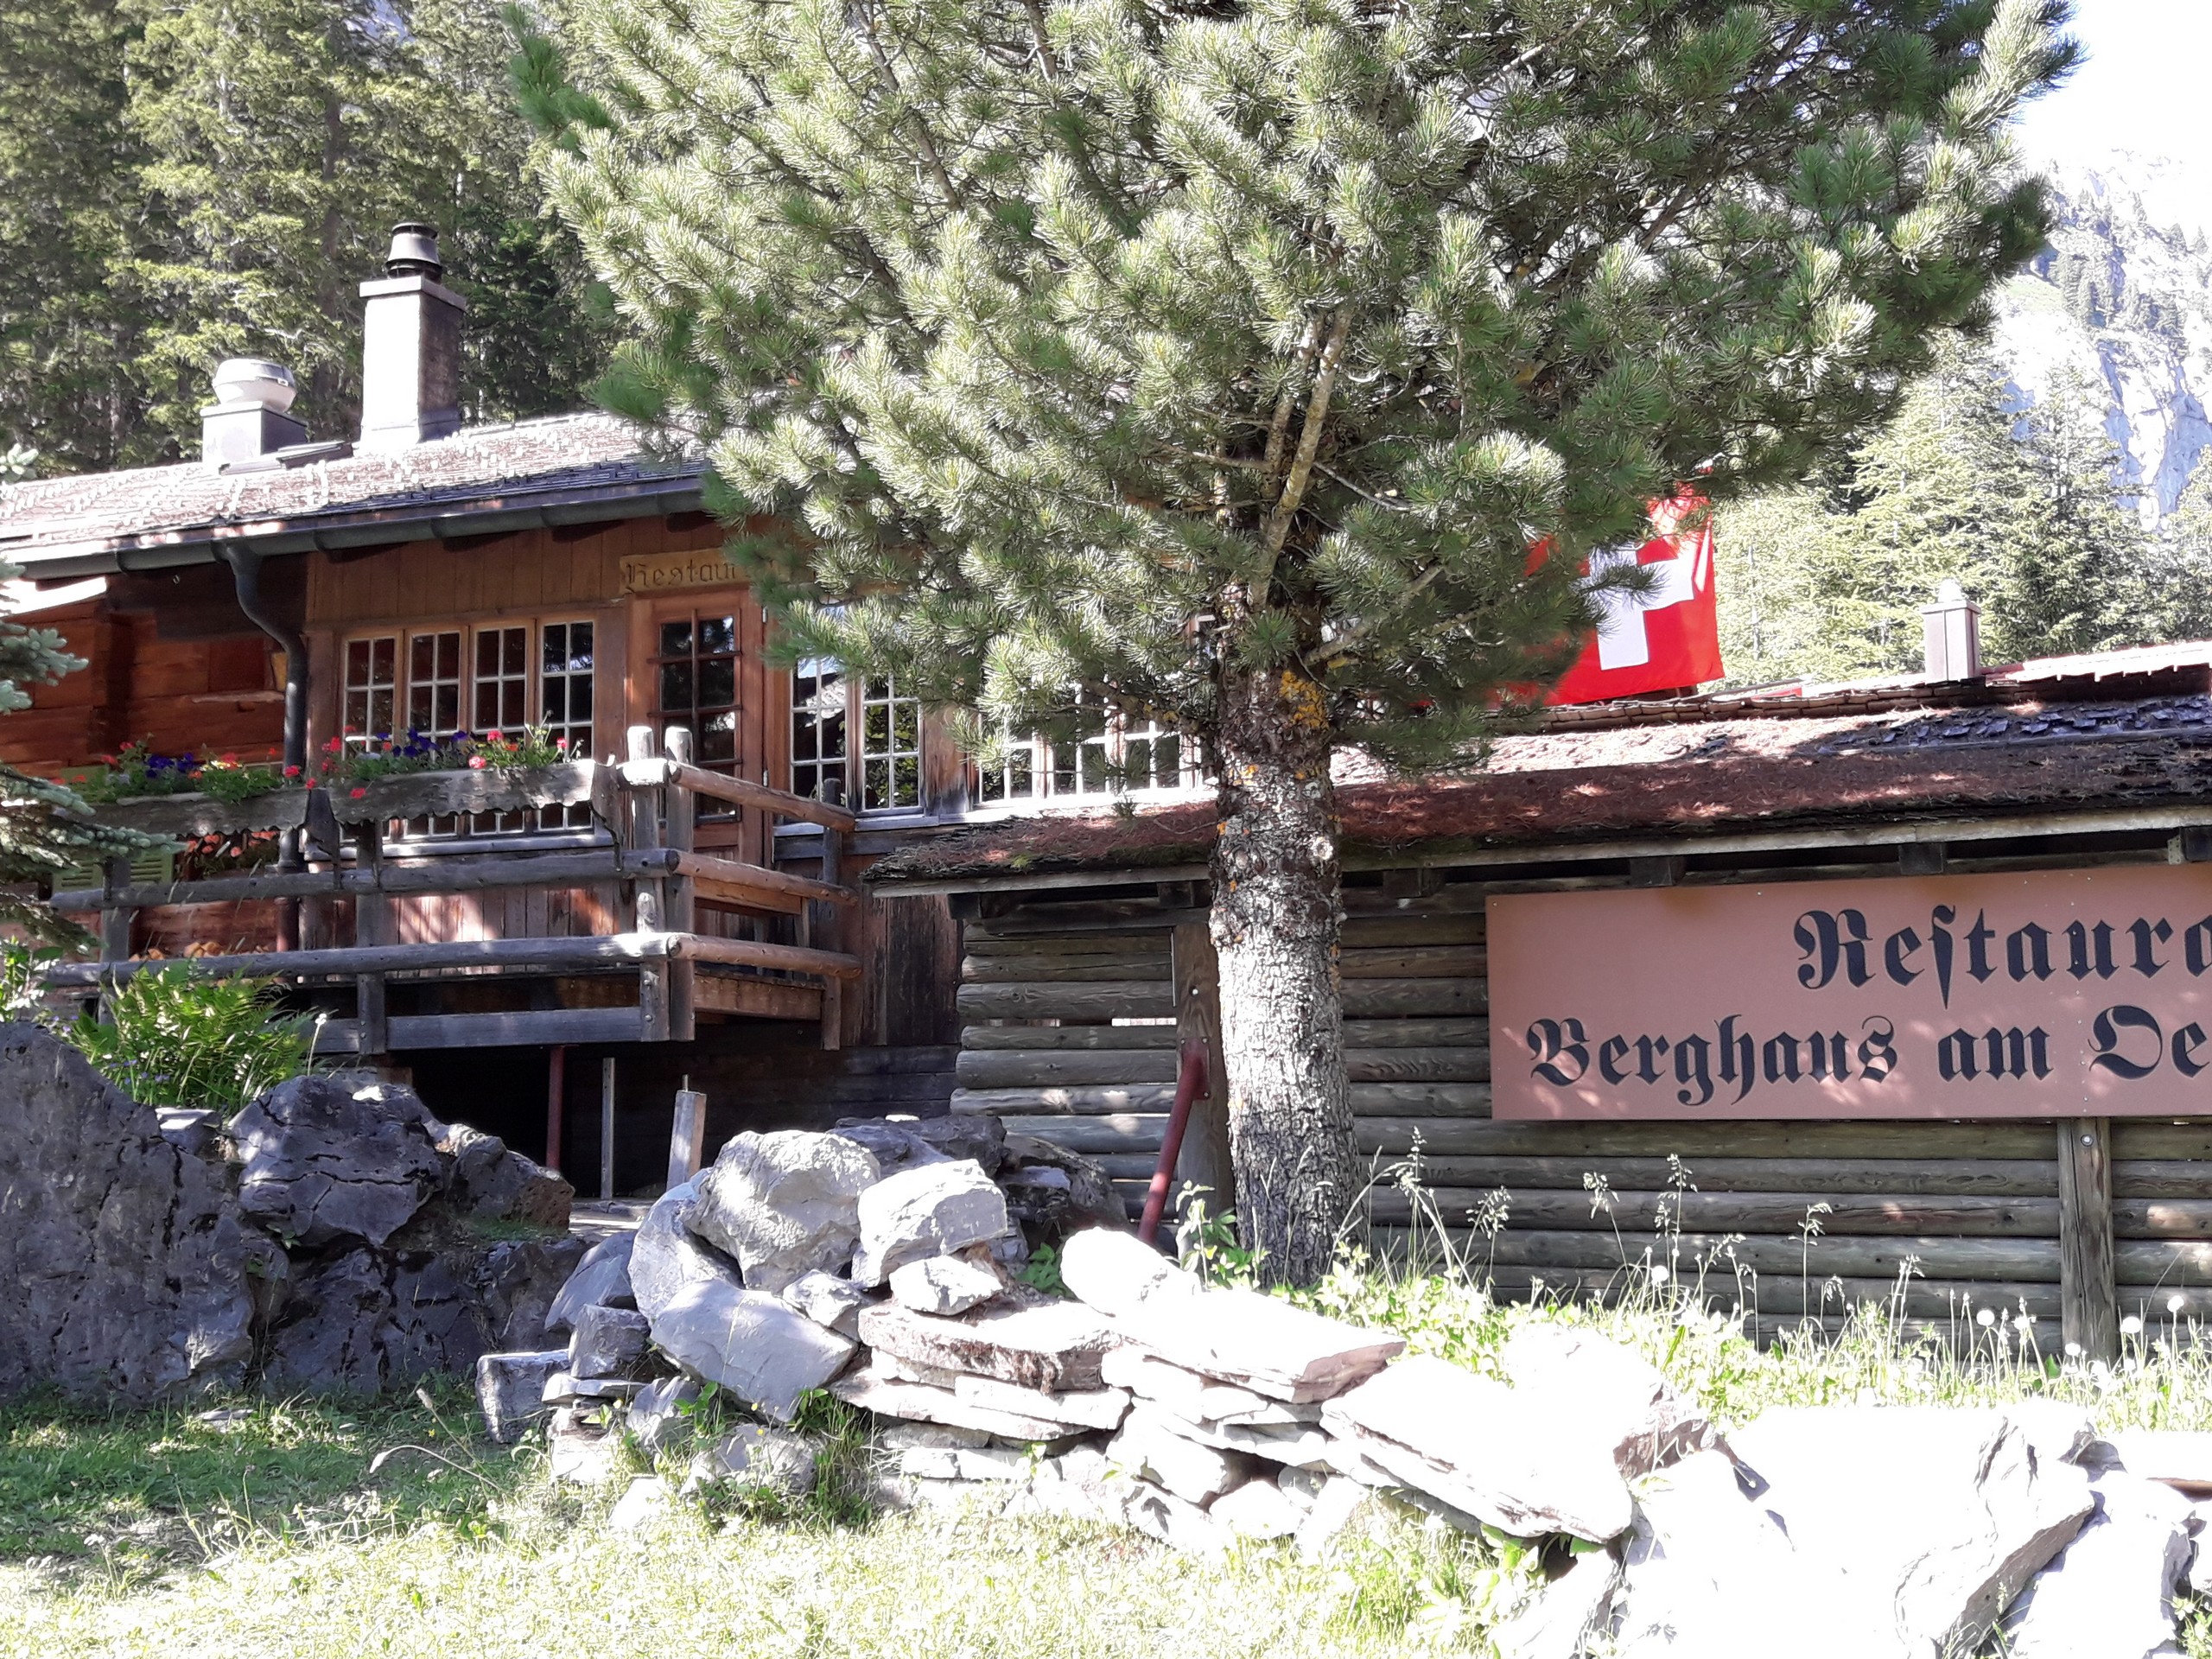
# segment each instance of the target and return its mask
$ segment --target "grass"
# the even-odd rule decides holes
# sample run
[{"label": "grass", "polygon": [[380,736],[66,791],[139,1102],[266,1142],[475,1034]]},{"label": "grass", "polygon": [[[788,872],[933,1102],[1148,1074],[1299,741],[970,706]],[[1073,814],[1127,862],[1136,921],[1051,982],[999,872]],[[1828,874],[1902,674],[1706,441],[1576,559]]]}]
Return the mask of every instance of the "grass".
[{"label": "grass", "polygon": [[[537,1659],[547,1654],[659,1654],[804,1659],[1108,1659],[1212,1650],[1289,1659],[1487,1651],[1484,1628],[1520,1592],[1531,1565],[1495,1539],[1462,1537],[1413,1517],[1382,1517],[1330,1560],[1309,1564],[1287,1549],[1253,1548],[1214,1563],[1180,1556],[1136,1535],[1071,1522],[998,1517],[976,1511],[875,1515],[850,1501],[868,1453],[863,1424],[826,1406],[813,1426],[830,1437],[821,1499],[781,1514],[745,1504],[676,1505],[643,1534],[611,1533],[605,1515],[621,1482],[589,1495],[550,1484],[539,1447],[495,1448],[472,1438],[466,1394],[451,1386],[400,1402],[247,1401],[110,1416],[45,1400],[0,1411],[0,1656],[323,1659],[369,1655]],[[2081,1402],[2107,1427],[2212,1427],[2212,1359],[2181,1332],[2135,1332],[2118,1367],[2087,1367],[2044,1356],[2032,1326],[1968,1322],[1967,1340],[1952,1344],[1871,1309],[1840,1334],[1762,1343],[1664,1284],[1631,1279],[1617,1306],[1498,1307],[1457,1275],[1372,1270],[1351,1263],[1307,1297],[1316,1306],[1404,1332],[1414,1347],[1482,1368],[1514,1324],[1534,1319],[1584,1323],[1647,1353],[1726,1425],[1774,1405],[1865,1401],[1966,1404],[2035,1396]],[[2186,1652],[2212,1659],[2212,1617],[2190,1614]],[[712,1401],[690,1428],[710,1435],[723,1408]]]}]

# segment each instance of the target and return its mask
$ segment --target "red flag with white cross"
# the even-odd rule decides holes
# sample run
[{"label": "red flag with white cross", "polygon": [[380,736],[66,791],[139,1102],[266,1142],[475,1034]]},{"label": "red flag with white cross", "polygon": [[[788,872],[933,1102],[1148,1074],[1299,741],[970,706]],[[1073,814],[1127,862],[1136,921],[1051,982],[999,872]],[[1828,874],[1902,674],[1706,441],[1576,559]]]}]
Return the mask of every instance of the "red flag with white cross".
[{"label": "red flag with white cross", "polygon": [[1653,569],[1653,581],[1643,594],[1614,589],[1599,594],[1600,616],[1593,639],[1546,699],[1551,705],[1575,704],[1678,690],[1723,677],[1714,584],[1713,535],[1710,514],[1700,497],[1686,493],[1651,505],[1652,537],[1641,544],[1600,550],[1589,561],[1593,575],[1631,561]]}]

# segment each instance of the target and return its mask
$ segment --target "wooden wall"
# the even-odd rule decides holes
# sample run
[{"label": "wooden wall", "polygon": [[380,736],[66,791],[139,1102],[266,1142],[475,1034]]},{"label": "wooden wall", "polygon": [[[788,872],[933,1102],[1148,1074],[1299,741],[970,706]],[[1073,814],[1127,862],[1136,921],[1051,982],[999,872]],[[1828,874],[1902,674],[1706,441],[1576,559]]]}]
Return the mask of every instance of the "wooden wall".
[{"label": "wooden wall", "polygon": [[[1492,1121],[1482,880],[1422,881],[1411,872],[1346,889],[1344,964],[1348,1063],[1358,1143],[1376,1177],[1370,1214],[1383,1243],[1403,1244],[1412,1205],[1389,1172],[1409,1162],[1459,1248],[1508,1295],[1618,1293],[1630,1280],[1624,1263],[1655,1263],[1704,1285],[1719,1306],[1742,1300],[1764,1318],[1839,1317],[1866,1298],[1888,1301],[1904,1272],[1904,1307],[1915,1319],[1971,1319],[1970,1308],[2033,1315],[2046,1351],[2060,1342],[2059,1122],[1536,1124]],[[1174,1087],[1176,1025],[1154,1023],[1174,1014],[1169,931],[1198,912],[1073,898],[1031,903],[969,925],[957,1007],[965,1020],[952,1110],[999,1112],[1011,1129],[1045,1135],[1103,1160],[1135,1210],[1156,1159]],[[2187,1318],[2212,1315],[2212,1123],[2128,1121],[2113,1124],[2113,1219],[2121,1313],[2162,1320],[2177,1297]],[[1472,1224],[1486,1205],[1505,1216],[1493,1240]]]}]

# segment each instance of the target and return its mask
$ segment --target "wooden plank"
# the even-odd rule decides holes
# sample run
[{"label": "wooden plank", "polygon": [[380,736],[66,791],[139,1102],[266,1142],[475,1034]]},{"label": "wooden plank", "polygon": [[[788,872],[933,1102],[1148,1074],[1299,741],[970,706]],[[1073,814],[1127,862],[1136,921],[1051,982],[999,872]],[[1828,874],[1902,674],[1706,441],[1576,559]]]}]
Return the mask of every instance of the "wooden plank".
[{"label": "wooden plank", "polygon": [[686,1088],[676,1091],[668,1160],[666,1185],[669,1189],[679,1185],[698,1173],[704,1158],[707,1099],[706,1094]]},{"label": "wooden plank", "polygon": [[[2212,1160],[2114,1160],[2113,1189],[2116,1201],[2124,1198],[2212,1198]],[[2121,1139],[2115,1126],[2115,1143]]]},{"label": "wooden plank", "polygon": [[1928,1279],[2003,1280],[2058,1285],[2060,1243],[2055,1239],[1962,1238],[1906,1235],[1882,1237],[1828,1236],[1813,1242],[1808,1259],[1796,1236],[1627,1234],[1617,1241],[1610,1233],[1522,1230],[1509,1225],[1495,1240],[1495,1262],[1527,1268],[1611,1268],[1646,1257],[1684,1277],[1694,1276],[1700,1262],[1709,1261],[1708,1279],[1726,1281],[1737,1266],[1766,1274],[1796,1275],[1808,1262],[1813,1274],[1892,1281],[1916,1257],[1911,1271]]},{"label": "wooden plank", "polygon": [[1349,1090],[1354,1116],[1387,1116],[1488,1117],[1492,1093],[1489,1083],[1353,1083]]},{"label": "wooden plank", "polygon": [[533,768],[486,768],[476,771],[427,772],[379,779],[361,786],[365,792],[357,799],[347,791],[333,797],[332,806],[340,823],[353,823],[486,811],[510,811],[588,801],[592,798],[594,763],[572,762]]},{"label": "wooden plank", "polygon": [[[666,916],[663,925],[672,931],[686,935],[696,932],[696,870],[686,867],[696,862],[694,798],[687,791],[673,790],[667,792],[664,838],[668,850],[676,855],[677,871],[665,886]],[[668,963],[671,1039],[687,1043],[696,1037],[695,964],[679,954]],[[692,734],[687,728],[671,727],[663,738],[671,763],[681,766],[690,761]],[[701,1129],[703,1135],[704,1097],[698,1102]]]},{"label": "wooden plank", "polygon": [[1163,980],[1095,983],[961,985],[956,996],[958,1013],[965,1020],[1055,1018],[1103,1020],[1118,1018],[1172,1018],[1175,1014],[1172,982]]},{"label": "wooden plank", "polygon": [[1770,1122],[1553,1123],[1375,1116],[1360,1120],[1355,1126],[1363,1149],[1403,1148],[1418,1130],[1431,1154],[1459,1155],[1619,1156],[1683,1157],[1694,1171],[1700,1158],[1768,1157],[1819,1158],[1974,1158],[2050,1160],[2052,1130],[2048,1123],[1987,1122]]},{"label": "wooden plank", "polygon": [[1347,1018],[1362,1019],[1396,1016],[1464,1016],[1487,1012],[1487,982],[1478,979],[1413,979],[1348,980],[1343,986],[1343,1009]]},{"label": "wooden plank", "polygon": [[632,759],[620,766],[622,782],[631,789],[646,789],[671,786],[745,807],[756,808],[779,816],[851,832],[858,825],[855,815],[847,809],[694,766],[676,765],[665,760]]},{"label": "wooden plank", "polygon": [[239,802],[225,802],[194,794],[147,798],[100,805],[95,815],[102,822],[152,835],[182,839],[262,830],[282,830],[301,827],[305,822],[308,791],[302,788],[287,788]]},{"label": "wooden plank", "polygon": [[[1845,1236],[1928,1235],[1949,1236],[2057,1239],[2060,1202],[2056,1198],[1805,1192],[1757,1193],[1611,1192],[1609,1209],[1599,1209],[1590,1194],[1558,1189],[1488,1189],[1431,1185],[1425,1194],[1448,1221],[1460,1220],[1500,1190],[1505,1191],[1509,1228],[1627,1235],[1648,1234],[1662,1229],[1677,1212],[1685,1230],[1717,1235],[1735,1232],[1790,1236],[1808,1221],[1821,1229],[1812,1242],[1815,1259],[1825,1239]],[[1389,1224],[1406,1222],[1410,1199],[1387,1185],[1373,1193],[1374,1218]]]},{"label": "wooden plank", "polygon": [[2212,1121],[2173,1122],[2154,1120],[2122,1120],[2111,1122],[2113,1157],[2115,1162],[2151,1160],[2212,1160]]},{"label": "wooden plank", "polygon": [[2212,1284],[2212,1242],[2189,1240],[2138,1240],[2116,1241],[2113,1246],[2114,1275],[2117,1284],[2158,1290],[2183,1287],[2191,1284]]},{"label": "wooden plank", "polygon": [[[1910,1194],[2056,1198],[2056,1166],[2050,1160],[1700,1158],[1691,1170],[1694,1184],[1701,1192],[1756,1193],[1796,1192],[1816,1196],[1875,1192]],[[1435,1186],[1537,1188],[1584,1192],[1586,1176],[1599,1175],[1618,1192],[1665,1191],[1672,1172],[1665,1159],[1597,1156],[1434,1156],[1425,1152],[1419,1166],[1423,1181]]]},{"label": "wooden plank", "polygon": [[[357,1047],[364,1056],[386,1053],[390,1047],[385,978],[379,973],[362,973],[356,980]],[[379,891],[359,894],[355,901],[355,944],[374,946],[392,943],[393,932],[390,899]],[[353,827],[352,833],[357,868],[373,881],[381,872],[381,825],[372,821]]]},{"label": "wooden plank", "polygon": [[1352,1082],[1416,1081],[1434,1082],[1488,1082],[1491,1077],[1491,1057],[1488,1046],[1360,1048],[1347,1045],[1344,1052],[1348,1076]]},{"label": "wooden plank", "polygon": [[1166,1112],[1172,1106],[1175,1090],[1173,1084],[1159,1085],[1097,1085],[1070,1088],[976,1090],[956,1089],[950,1096],[950,1109],[955,1115],[1033,1116]]},{"label": "wooden plank", "polygon": [[102,889],[72,889],[54,895],[58,908],[92,910],[112,901],[143,907],[222,903],[290,897],[338,897],[372,891],[395,895],[461,893],[539,886],[557,887],[610,880],[620,876],[662,876],[675,869],[674,856],[665,850],[617,855],[613,850],[547,854],[518,849],[456,850],[420,861],[364,868],[213,878],[191,882],[137,884],[105,896]]},{"label": "wooden plank", "polygon": [[[643,1040],[642,1027],[636,1007],[394,1016],[389,1020],[391,1051],[545,1046],[556,1043],[597,1044]],[[317,1052],[356,1052],[359,1033],[355,1020],[334,1019],[321,1026],[315,1044]]]},{"label": "wooden plank", "polygon": [[2060,1200],[2063,1341],[2071,1351],[2092,1359],[2112,1360],[2119,1351],[2109,1121],[2098,1118],[2061,1119],[2056,1128]]},{"label": "wooden plank", "polygon": [[698,880],[702,893],[712,890],[773,896],[778,902],[771,904],[758,899],[740,899],[735,900],[797,914],[798,905],[809,900],[843,906],[857,904],[859,896],[852,889],[710,854],[683,851],[677,854],[673,865],[677,874]]},{"label": "wooden plank", "polygon": [[696,934],[679,937],[670,954],[678,960],[712,963],[818,975],[837,980],[857,979],[862,969],[859,958],[848,954],[742,939],[717,938]]},{"label": "wooden plank", "polygon": [[1208,1193],[1207,1205],[1216,1215],[1236,1206],[1237,1189],[1229,1123],[1229,1089],[1221,1036],[1218,959],[1208,925],[1192,922],[1173,929],[1171,946],[1179,1049],[1202,1054],[1206,1069],[1205,1085],[1192,1102],[1173,1175],[1177,1192],[1192,1185]]},{"label": "wooden plank", "polygon": [[144,958],[111,963],[82,963],[56,964],[45,974],[48,983],[56,986],[95,986],[106,974],[124,976],[184,965],[198,973],[265,977],[352,976],[363,972],[412,972],[472,968],[549,969],[609,963],[644,963],[664,959],[671,950],[673,936],[624,934],[579,938],[481,939],[190,958],[182,961]]},{"label": "wooden plank", "polygon": [[1093,1155],[1110,1154],[1157,1156],[1167,1121],[1166,1113],[1128,1112],[1079,1117],[1057,1115],[1005,1116],[1001,1120],[1007,1133],[1035,1135],[1071,1151]]},{"label": "wooden plank", "polygon": [[1170,1025],[1104,1026],[1012,1025],[963,1027],[959,1038],[963,1051],[1006,1051],[1063,1052],[1163,1049],[1173,1051],[1179,1041],[1176,1029]]},{"label": "wooden plank", "polygon": [[1063,935],[1039,934],[1000,935],[992,931],[988,924],[971,922],[963,931],[963,942],[969,955],[976,957],[1009,958],[1097,957],[1148,955],[1165,962],[1170,954],[1172,928],[1153,928],[1141,931],[1075,932]]},{"label": "wooden plank", "polygon": [[823,987],[709,972],[699,975],[695,984],[696,1006],[700,1012],[741,1017],[802,1021],[819,1021],[825,994]]},{"label": "wooden plank", "polygon": [[[1766,1274],[1740,1287],[1732,1274],[1707,1280],[1707,1304],[1725,1310],[1740,1304],[1739,1291],[1749,1291],[1752,1307],[1764,1315],[1834,1314],[1873,1303],[1886,1312],[1898,1306],[1897,1286],[1892,1280],[1825,1277]],[[2025,1304],[2027,1313],[2043,1320],[2057,1318],[2060,1299],[2051,1285],[2008,1281],[1932,1281],[1914,1277],[1904,1290],[1902,1313],[1907,1319],[1972,1322],[1976,1311],[1986,1306],[2008,1318]],[[1497,1295],[1525,1302],[1535,1286],[1560,1296],[1615,1301],[1643,1289],[1644,1276],[1621,1269],[1543,1270],[1504,1267],[1485,1272],[1481,1238],[1464,1242],[1476,1280],[1489,1279]]]},{"label": "wooden plank", "polygon": [[960,1054],[957,1069],[961,1085],[972,1090],[1109,1084],[1173,1084],[1176,1081],[1178,1057],[1175,1049],[1162,1046],[1140,1049],[1053,1050],[969,1050]]},{"label": "wooden plank", "polygon": [[1482,945],[1436,945],[1341,949],[1338,959],[1340,975],[1347,981],[1444,978],[1474,978],[1487,975],[1486,947]]},{"label": "wooden plank", "polygon": [[2198,1197],[2191,1198],[2138,1198],[2113,1199],[2110,1205],[2112,1226],[2115,1238],[2151,1238],[2167,1237],[2212,1239],[2212,1198]]},{"label": "wooden plank", "polygon": [[617,1058],[612,1054],[602,1057],[601,1065],[600,1109],[600,1199],[609,1202],[614,1196],[614,1173],[617,1085]]},{"label": "wooden plank", "polygon": [[1173,965],[1168,952],[1163,950],[1138,953],[1022,957],[968,955],[959,965],[963,983],[1087,982],[1154,978],[1167,975]]},{"label": "wooden plank", "polygon": [[1485,916],[1478,912],[1470,915],[1348,915],[1342,925],[1342,944],[1347,948],[1401,946],[1479,945],[1486,942]]},{"label": "wooden plank", "polygon": [[[672,1033],[673,991],[666,965],[657,963],[642,966],[639,976],[639,1007],[646,1041],[667,1041]],[[665,790],[653,787],[634,790],[630,796],[625,851],[653,852],[662,849],[661,826]],[[667,928],[666,878],[649,878],[637,880],[632,901],[633,926],[640,935]],[[655,737],[650,724],[628,727],[626,738],[632,765],[645,761],[652,755]]]}]

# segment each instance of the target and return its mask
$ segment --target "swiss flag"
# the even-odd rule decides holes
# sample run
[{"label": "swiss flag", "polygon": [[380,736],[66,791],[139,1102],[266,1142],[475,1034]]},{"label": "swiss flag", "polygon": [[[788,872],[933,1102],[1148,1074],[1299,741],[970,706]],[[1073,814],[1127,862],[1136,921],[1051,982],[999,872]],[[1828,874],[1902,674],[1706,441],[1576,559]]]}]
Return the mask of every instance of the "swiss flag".
[{"label": "swiss flag", "polygon": [[1642,594],[1611,589],[1599,596],[1600,617],[1594,638],[1546,698],[1549,704],[1579,704],[1689,687],[1723,677],[1715,598],[1713,522],[1700,497],[1688,493],[1652,505],[1653,537],[1640,546],[1599,550],[1590,558],[1593,575],[1632,560],[1656,569],[1652,584]]}]

